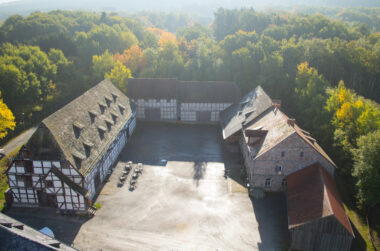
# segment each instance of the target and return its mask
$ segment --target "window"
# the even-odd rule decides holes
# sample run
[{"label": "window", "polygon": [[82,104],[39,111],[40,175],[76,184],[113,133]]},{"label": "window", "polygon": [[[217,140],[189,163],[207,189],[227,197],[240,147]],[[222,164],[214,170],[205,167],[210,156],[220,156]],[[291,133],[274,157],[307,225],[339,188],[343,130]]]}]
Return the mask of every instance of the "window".
[{"label": "window", "polygon": [[282,151],[281,153],[281,157],[284,157],[285,155],[285,151]]},{"label": "window", "polygon": [[53,188],[53,181],[51,180],[46,180],[45,183],[47,188]]},{"label": "window", "polygon": [[90,119],[91,123],[94,123],[95,122],[96,114],[92,112],[89,112]]},{"label": "window", "polygon": [[270,187],[271,185],[271,179],[269,178],[268,177],[265,181],[265,187]]},{"label": "window", "polygon": [[112,100],[106,97],[105,100],[106,100],[106,104],[109,108],[110,107]]},{"label": "window", "polygon": [[115,125],[117,122],[118,115],[117,117],[117,115],[112,113],[112,115],[111,113],[112,119]]},{"label": "window", "polygon": [[90,156],[91,152],[91,146],[88,144],[84,144],[85,153],[87,158]]},{"label": "window", "polygon": [[106,124],[108,131],[110,131],[112,126],[112,122],[111,122],[107,120],[106,119]]},{"label": "window", "polygon": [[281,174],[282,170],[283,172],[283,167],[281,166],[276,166],[275,171],[277,172],[275,173]]},{"label": "window", "polygon": [[123,115],[124,113],[125,107],[119,104],[119,106],[120,114]]},{"label": "window", "polygon": [[287,180],[285,177],[282,181],[282,187],[286,187],[287,185]]},{"label": "window", "polygon": [[302,152],[304,151],[300,152],[300,156],[301,158],[304,157],[304,152]]},{"label": "window", "polygon": [[25,173],[29,173],[29,174],[33,173],[33,162],[31,161],[24,161]]},{"label": "window", "polygon": [[104,104],[99,104],[101,114],[104,114],[106,107]]},{"label": "window", "polygon": [[114,101],[115,103],[117,101],[118,95],[114,93],[111,94]]},{"label": "window", "polygon": [[82,159],[79,158],[75,156],[74,157],[75,164],[77,168],[80,168],[81,166]]},{"label": "window", "polygon": [[101,140],[104,139],[105,133],[105,129],[103,128],[98,128],[98,130],[99,136]]},{"label": "window", "polygon": [[76,138],[79,138],[81,130],[80,128],[74,125],[73,126],[74,134]]}]

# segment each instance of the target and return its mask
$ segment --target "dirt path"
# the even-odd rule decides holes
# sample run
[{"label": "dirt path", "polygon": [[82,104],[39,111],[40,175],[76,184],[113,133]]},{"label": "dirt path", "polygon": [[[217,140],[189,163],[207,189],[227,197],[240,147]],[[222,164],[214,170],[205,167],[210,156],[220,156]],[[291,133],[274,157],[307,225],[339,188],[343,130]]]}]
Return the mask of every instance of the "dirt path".
[{"label": "dirt path", "polygon": [[3,146],[0,147],[0,148],[4,149],[6,155],[10,154],[13,151],[22,145],[25,144],[35,131],[36,131],[37,127],[37,126],[30,128],[23,132],[23,133],[12,139]]}]

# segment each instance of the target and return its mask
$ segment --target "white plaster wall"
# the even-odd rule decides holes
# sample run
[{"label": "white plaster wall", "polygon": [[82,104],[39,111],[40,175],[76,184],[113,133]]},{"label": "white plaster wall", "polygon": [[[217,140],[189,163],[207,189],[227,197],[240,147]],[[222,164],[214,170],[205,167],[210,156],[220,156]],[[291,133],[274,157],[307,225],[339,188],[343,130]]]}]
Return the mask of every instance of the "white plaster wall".
[{"label": "white plaster wall", "polygon": [[164,119],[171,120],[176,120],[177,118],[177,100],[175,99],[168,99],[170,100],[164,99],[157,100],[155,99],[138,99],[136,103],[137,103],[137,118],[141,119],[145,119],[145,108],[160,108],[161,114],[161,119],[166,120]]}]

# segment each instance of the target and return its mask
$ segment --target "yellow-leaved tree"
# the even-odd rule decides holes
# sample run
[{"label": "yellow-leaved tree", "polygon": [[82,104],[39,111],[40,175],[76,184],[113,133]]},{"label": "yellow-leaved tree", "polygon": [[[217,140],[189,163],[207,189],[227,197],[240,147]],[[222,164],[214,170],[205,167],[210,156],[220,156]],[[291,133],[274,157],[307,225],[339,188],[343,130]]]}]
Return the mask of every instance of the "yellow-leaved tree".
[{"label": "yellow-leaved tree", "polygon": [[105,78],[109,78],[115,84],[125,93],[126,93],[127,89],[127,84],[128,78],[130,78],[132,77],[130,69],[125,67],[120,61],[116,61],[114,68],[112,68],[110,72],[105,74]]},{"label": "yellow-leaved tree", "polygon": [[15,117],[14,117],[12,112],[5,103],[4,103],[2,98],[1,97],[1,91],[0,94],[0,139],[5,137],[7,134],[9,129],[10,130],[14,130],[16,124],[15,121]]}]

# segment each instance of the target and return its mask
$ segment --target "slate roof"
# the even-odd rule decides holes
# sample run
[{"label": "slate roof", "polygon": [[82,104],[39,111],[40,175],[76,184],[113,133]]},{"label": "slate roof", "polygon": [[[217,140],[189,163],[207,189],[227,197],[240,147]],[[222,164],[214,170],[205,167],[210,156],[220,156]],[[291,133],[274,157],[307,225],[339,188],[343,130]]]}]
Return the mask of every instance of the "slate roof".
[{"label": "slate roof", "polygon": [[180,81],[179,96],[179,100],[184,103],[232,103],[236,102],[240,99],[241,95],[240,90],[234,82],[210,81]]},{"label": "slate roof", "polygon": [[234,82],[212,81],[181,81],[171,78],[156,78],[152,79],[144,78],[136,78],[128,80],[127,96],[133,99],[176,99],[181,102],[188,103],[196,103],[200,102],[215,103],[232,103],[237,101],[241,97],[240,90]]},{"label": "slate roof", "polygon": [[272,100],[264,91],[261,86],[257,86],[255,89],[250,92],[237,102],[232,105],[220,113],[221,122],[223,137],[223,139],[226,139],[242,129],[246,125],[272,106]]},{"label": "slate roof", "polygon": [[127,96],[132,99],[176,99],[178,94],[178,80],[173,78],[132,78],[128,80]]},{"label": "slate roof", "polygon": [[306,224],[314,220],[321,219],[325,217],[334,216],[347,231],[350,235],[354,236],[349,220],[344,210],[340,196],[333,178],[327,172],[319,163],[315,163],[288,176],[287,177],[287,202],[288,208],[289,228],[291,229],[301,225]]},{"label": "slate roof", "polygon": [[[107,78],[74,100],[43,120],[40,127],[36,132],[37,133],[45,127],[53,139],[55,145],[62,156],[61,157],[67,160],[84,176],[88,175],[96,163],[113,141],[132,115],[132,108],[129,99],[117,88],[112,83]],[[39,137],[31,137],[34,141]],[[45,142],[40,142],[41,147]],[[34,143],[34,148],[39,147]],[[32,151],[37,149],[29,149]]]},{"label": "slate roof", "polygon": [[[0,212],[0,242],[2,247],[8,250],[53,250],[72,251],[77,250],[70,247],[53,238],[41,233],[38,231]],[[13,237],[18,237],[20,238],[17,242]]]},{"label": "slate roof", "polygon": [[[250,146],[251,150],[255,152],[255,158],[259,157],[274,147],[282,141],[293,134],[297,134],[303,140],[313,148],[323,157],[328,161],[334,166],[336,167],[335,163],[331,159],[318,144],[315,140],[310,137],[307,132],[303,130],[296,124],[292,125],[288,123],[289,117],[278,108],[272,107],[274,108],[269,109],[256,118],[249,126],[244,129],[246,131],[258,129],[258,128],[263,131],[268,131],[260,144],[254,146]],[[246,142],[248,142],[248,137],[246,137]]]}]

